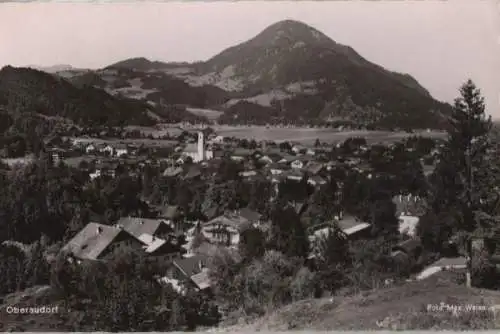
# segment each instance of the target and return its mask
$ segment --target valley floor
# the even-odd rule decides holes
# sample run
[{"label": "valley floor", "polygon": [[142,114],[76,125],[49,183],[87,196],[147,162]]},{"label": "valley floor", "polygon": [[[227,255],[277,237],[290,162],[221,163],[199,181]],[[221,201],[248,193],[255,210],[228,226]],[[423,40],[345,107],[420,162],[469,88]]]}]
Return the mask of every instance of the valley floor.
[{"label": "valley floor", "polygon": [[[318,139],[329,144],[342,142],[351,137],[365,137],[367,141],[371,143],[382,142],[391,142],[398,141],[412,135],[418,135],[431,138],[444,138],[446,133],[438,131],[417,131],[413,134],[403,132],[356,130],[342,131],[331,128],[285,127],[247,126],[217,125],[210,126],[219,135],[225,137],[232,137],[251,140],[265,140],[279,142],[289,141],[298,142],[307,145],[311,145]],[[180,134],[180,125],[164,125],[161,130],[153,129],[146,130],[142,127],[141,131],[156,137],[168,133],[174,136]],[[190,131],[190,128],[185,129]]]}]

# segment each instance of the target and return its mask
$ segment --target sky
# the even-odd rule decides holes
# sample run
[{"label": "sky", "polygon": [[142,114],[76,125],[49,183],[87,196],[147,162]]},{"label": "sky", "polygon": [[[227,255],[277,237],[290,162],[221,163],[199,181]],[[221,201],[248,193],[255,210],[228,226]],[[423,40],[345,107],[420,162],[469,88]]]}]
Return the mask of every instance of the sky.
[{"label": "sky", "polygon": [[411,74],[438,100],[450,102],[458,95],[459,86],[470,77],[481,90],[486,100],[488,113],[500,120],[500,7],[495,0],[459,0],[439,1],[427,0],[423,1],[358,1],[284,2],[278,1],[218,2],[185,2],[73,3],[0,3],[0,66],[46,66],[65,64],[83,68],[99,68],[127,58],[138,57],[164,61],[195,61],[208,59],[226,48],[251,38],[271,24],[284,19],[292,19],[304,22],[323,32],[337,42],[351,46],[366,59],[394,71]]}]

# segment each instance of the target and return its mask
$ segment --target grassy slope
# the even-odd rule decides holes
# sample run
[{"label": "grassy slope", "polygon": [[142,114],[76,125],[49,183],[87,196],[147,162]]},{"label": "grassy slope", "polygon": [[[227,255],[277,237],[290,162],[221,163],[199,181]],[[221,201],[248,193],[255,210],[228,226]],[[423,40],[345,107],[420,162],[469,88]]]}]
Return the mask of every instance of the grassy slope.
[{"label": "grassy slope", "polygon": [[[440,274],[425,280],[377,290],[347,297],[335,297],[333,303],[329,298],[301,301],[291,304],[263,317],[245,324],[219,327],[208,331],[249,331],[268,330],[272,331],[293,330],[331,330],[422,329],[460,330],[473,329],[500,329],[500,318],[495,322],[493,312],[462,313],[457,318],[449,312],[427,312],[425,308],[427,304],[438,304],[442,302],[452,305],[489,305],[500,304],[500,292],[477,289],[470,289],[452,282],[447,274]],[[68,314],[61,302],[57,302],[49,286],[32,288],[0,298],[0,332],[12,329],[22,329],[26,331],[62,330],[84,330],[84,328],[73,328],[68,324],[77,324],[82,312],[72,312]],[[5,308],[9,306],[60,305],[60,313],[56,315],[7,315]]]},{"label": "grassy slope", "polygon": [[476,289],[470,289],[452,282],[444,275],[437,275],[424,281],[408,283],[402,286],[396,286],[347,297],[337,297],[332,300],[328,299],[305,300],[294,303],[249,323],[217,329],[216,331],[247,331],[269,330],[273,331],[292,330],[340,330],[419,329],[445,329],[449,330],[472,329],[485,329],[500,328],[500,317],[495,327],[495,319],[492,311],[472,313],[463,313],[456,317],[450,312],[426,312],[426,304],[438,304],[442,302],[452,305],[489,305],[500,304],[500,292]]}]

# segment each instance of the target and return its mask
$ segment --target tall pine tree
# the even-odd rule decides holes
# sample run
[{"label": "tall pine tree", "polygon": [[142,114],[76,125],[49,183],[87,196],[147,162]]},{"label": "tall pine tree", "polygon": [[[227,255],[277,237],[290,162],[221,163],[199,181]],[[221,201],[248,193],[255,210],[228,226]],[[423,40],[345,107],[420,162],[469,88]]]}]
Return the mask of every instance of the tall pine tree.
[{"label": "tall pine tree", "polygon": [[491,142],[490,131],[492,127],[491,117],[487,116],[485,112],[485,103],[480,91],[470,79],[460,89],[460,96],[455,101],[449,124],[448,138],[440,155],[440,159],[436,172],[435,186],[432,201],[432,207],[438,213],[448,210],[454,210],[455,222],[454,231],[464,246],[464,252],[468,259],[468,282],[470,286],[471,252],[471,236],[476,235],[484,236],[496,228],[496,221],[491,205],[495,192],[493,188],[496,182],[496,175],[491,174],[489,153],[491,148]]}]

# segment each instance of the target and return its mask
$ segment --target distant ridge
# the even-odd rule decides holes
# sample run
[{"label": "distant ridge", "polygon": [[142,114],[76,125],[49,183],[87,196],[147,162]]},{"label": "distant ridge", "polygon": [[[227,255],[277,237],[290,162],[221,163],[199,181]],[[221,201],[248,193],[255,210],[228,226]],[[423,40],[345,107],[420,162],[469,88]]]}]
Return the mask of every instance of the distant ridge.
[{"label": "distant ridge", "polygon": [[366,59],[349,46],[338,43],[317,29],[302,22],[287,19],[270,25],[249,40],[221,51],[208,60],[194,63],[154,61],[141,56],[117,62],[98,70],[82,72],[71,70],[65,64],[44,71],[54,71],[79,87],[92,86],[104,90],[109,93],[158,105],[169,106],[178,111],[193,108],[204,108],[220,112],[219,123],[244,124],[326,124],[381,129],[444,129],[452,106],[437,100],[411,75],[391,71]]}]

